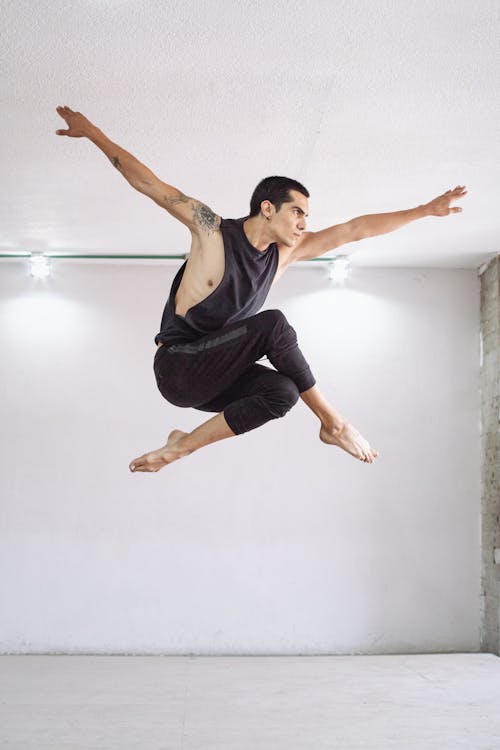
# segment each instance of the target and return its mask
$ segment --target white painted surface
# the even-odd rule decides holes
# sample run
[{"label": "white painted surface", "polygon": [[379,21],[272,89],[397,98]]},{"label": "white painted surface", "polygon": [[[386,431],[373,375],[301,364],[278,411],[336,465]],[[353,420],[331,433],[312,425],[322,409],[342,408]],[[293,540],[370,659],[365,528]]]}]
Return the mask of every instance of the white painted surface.
[{"label": "white painted surface", "polygon": [[490,654],[457,654],[432,656],[195,658],[181,657],[0,657],[0,716],[4,745],[13,750],[54,750],[118,748],[126,750],[246,750],[329,750],[333,747],[360,750],[496,750],[500,745],[500,659]]},{"label": "white painted surface", "polygon": [[66,104],[87,114],[103,131],[153,169],[163,180],[200,199],[226,217],[245,215],[253,188],[265,175],[285,174],[303,181],[311,193],[310,229],[317,230],[362,214],[410,209],[461,183],[470,187],[463,214],[443,219],[428,218],[403,230],[350,247],[357,265],[475,268],[498,251],[499,226],[498,195],[500,97],[500,7],[496,0],[422,0],[418,2],[302,0],[213,0],[195,5],[162,0],[85,0],[69,5],[61,0],[5,0],[2,5],[0,156],[2,167],[0,202],[0,250],[44,250],[172,254],[186,249],[187,237],[184,228],[169,220],[156,205],[134,192],[100,152],[87,141],[56,137],[55,130],[65,125],[55,112],[56,104]]},{"label": "white painted surface", "polygon": [[480,619],[480,534],[478,281],[473,271],[356,270],[347,289],[332,289],[325,268],[290,269],[271,294],[267,307],[281,307],[298,332],[301,346],[326,397],[362,431],[382,455],[371,467],[318,441],[318,423],[301,402],[288,416],[249,434],[211,446],[154,475],[130,474],[127,467],[132,457],[160,445],[171,428],[191,429],[210,415],[171,406],[157,392],[152,373],[153,341],[175,266],[58,265],[50,281],[36,281],[18,264],[9,264],[0,275],[1,418],[3,443],[0,452],[1,511],[0,568],[1,650],[14,652],[325,653],[478,650]]}]

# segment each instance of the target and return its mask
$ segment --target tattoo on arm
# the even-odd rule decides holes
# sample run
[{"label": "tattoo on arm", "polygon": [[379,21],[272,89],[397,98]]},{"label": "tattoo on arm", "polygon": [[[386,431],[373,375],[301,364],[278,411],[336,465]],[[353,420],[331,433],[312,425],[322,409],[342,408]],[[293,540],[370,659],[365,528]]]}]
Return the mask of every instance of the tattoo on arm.
[{"label": "tattoo on arm", "polygon": [[180,192],[179,192],[177,196],[170,197],[165,195],[164,198],[166,204],[171,206],[176,205],[180,203],[186,203],[189,201],[189,197]]},{"label": "tattoo on arm", "polygon": [[193,215],[195,222],[198,226],[209,234],[219,229],[220,219],[209,207],[202,203],[198,202],[193,202]]},{"label": "tattoo on arm", "polygon": [[202,203],[193,199],[179,191],[176,195],[172,196],[164,195],[163,200],[167,208],[171,208],[179,204],[185,204],[191,202],[194,223],[200,228],[210,234],[218,230],[220,225],[220,217],[212,211],[209,207]]},{"label": "tattoo on arm", "polygon": [[119,170],[119,171],[123,171],[122,168],[122,166],[117,155],[111,159],[113,166]]}]

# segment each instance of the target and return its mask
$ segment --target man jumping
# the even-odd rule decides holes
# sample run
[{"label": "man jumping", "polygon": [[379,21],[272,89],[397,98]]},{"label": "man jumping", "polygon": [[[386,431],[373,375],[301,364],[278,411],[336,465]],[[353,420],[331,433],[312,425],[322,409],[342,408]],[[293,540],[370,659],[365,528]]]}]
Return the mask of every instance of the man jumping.
[{"label": "man jumping", "polygon": [[[208,444],[252,430],[272,419],[284,416],[300,398],[320,420],[320,439],[325,443],[337,446],[363,462],[373,463],[378,454],[352,425],[326,401],[318,389],[308,364],[298,347],[296,333],[279,310],[269,310],[259,313],[271,286],[291,263],[311,259],[351,242],[390,232],[424,216],[445,216],[462,210],[449,204],[467,193],[465,186],[458,186],[426,204],[405,211],[361,216],[318,232],[306,232],[309,192],[298,181],[284,177],[269,177],[261,181],[252,195],[249,215],[241,219],[223,219],[204,204],[162,181],[132,155],[111,141],[83,115],[65,106],[58,106],[57,111],[69,128],[55,131],[59,136],[86,137],[100,149],[133,187],[152,199],[190,229],[192,238],[189,256],[176,275],[163,313],[154,362],[154,371],[160,393],[172,404],[217,414],[190,433],[174,430],[163,447],[140,456],[130,463],[130,471],[154,472]],[[256,363],[266,355],[275,370]]]}]

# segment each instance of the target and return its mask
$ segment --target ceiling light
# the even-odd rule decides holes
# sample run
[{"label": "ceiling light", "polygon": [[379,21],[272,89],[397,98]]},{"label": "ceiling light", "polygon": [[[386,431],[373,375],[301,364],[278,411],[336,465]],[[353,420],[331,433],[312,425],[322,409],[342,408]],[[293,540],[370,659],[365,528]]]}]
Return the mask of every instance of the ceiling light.
[{"label": "ceiling light", "polygon": [[31,253],[30,262],[30,273],[33,277],[38,278],[47,278],[51,273],[51,269],[50,265],[49,260],[43,253]]},{"label": "ceiling light", "polygon": [[348,255],[339,255],[334,258],[328,267],[330,280],[337,284],[344,284],[350,273],[350,261]]}]

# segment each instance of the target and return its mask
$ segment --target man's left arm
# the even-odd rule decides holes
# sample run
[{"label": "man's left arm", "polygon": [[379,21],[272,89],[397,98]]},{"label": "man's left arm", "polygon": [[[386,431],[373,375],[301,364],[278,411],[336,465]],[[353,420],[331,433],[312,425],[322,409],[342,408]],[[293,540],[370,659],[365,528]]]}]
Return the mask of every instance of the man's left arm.
[{"label": "man's left arm", "polygon": [[366,215],[357,217],[347,222],[327,228],[318,232],[305,232],[292,254],[291,261],[305,260],[315,258],[329,251],[349,243],[394,231],[415,220],[428,216],[445,216],[463,211],[461,207],[451,207],[451,202],[463,197],[467,194],[466,186],[458,186],[453,190],[449,190],[427,203],[412,209],[388,213]]}]

